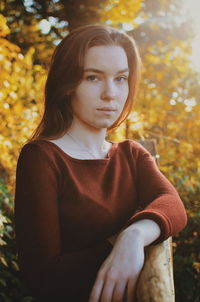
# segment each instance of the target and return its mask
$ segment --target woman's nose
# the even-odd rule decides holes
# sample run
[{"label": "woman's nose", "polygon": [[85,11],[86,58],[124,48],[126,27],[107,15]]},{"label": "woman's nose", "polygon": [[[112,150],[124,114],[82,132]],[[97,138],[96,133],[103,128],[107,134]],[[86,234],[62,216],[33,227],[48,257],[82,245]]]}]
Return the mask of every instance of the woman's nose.
[{"label": "woman's nose", "polygon": [[103,86],[102,94],[101,96],[103,100],[109,100],[107,101],[115,99],[116,95],[116,88],[114,83],[112,82],[114,81],[109,80],[111,81],[106,81]]}]

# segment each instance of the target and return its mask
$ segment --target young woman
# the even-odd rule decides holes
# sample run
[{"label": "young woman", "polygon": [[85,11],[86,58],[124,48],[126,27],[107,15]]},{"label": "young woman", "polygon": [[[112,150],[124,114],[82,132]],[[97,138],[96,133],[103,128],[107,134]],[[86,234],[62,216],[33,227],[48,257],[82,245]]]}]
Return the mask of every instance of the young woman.
[{"label": "young woman", "polygon": [[146,150],[134,141],[126,140],[119,143],[113,143],[106,140],[107,131],[119,125],[128,115],[132,108],[140,72],[140,61],[137,49],[133,39],[113,28],[95,25],[80,27],[71,32],[57,47],[54,53],[45,88],[45,108],[43,117],[31,141],[23,147],[18,160],[16,184],[15,209],[16,236],[21,270],[28,285],[37,301],[94,302],[122,302],[126,294],[127,302],[133,302],[137,278],[144,264],[144,246],[160,242],[180,231],[186,225],[186,214],[182,203],[175,189],[159,171],[154,160]]}]

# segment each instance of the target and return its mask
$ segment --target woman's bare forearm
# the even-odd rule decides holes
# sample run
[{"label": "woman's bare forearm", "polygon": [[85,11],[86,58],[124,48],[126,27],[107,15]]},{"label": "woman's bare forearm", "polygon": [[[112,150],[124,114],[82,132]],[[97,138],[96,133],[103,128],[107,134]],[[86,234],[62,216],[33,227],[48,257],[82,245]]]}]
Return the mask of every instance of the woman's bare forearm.
[{"label": "woman's bare forearm", "polygon": [[128,236],[131,240],[131,236],[134,240],[135,237],[139,237],[141,241],[142,241],[144,246],[148,246],[149,245],[157,239],[159,238],[161,232],[160,229],[159,225],[154,221],[149,219],[143,219],[141,220],[136,222],[131,225],[125,229],[121,232],[114,236],[108,239],[113,245],[115,244],[117,240],[124,236]]}]

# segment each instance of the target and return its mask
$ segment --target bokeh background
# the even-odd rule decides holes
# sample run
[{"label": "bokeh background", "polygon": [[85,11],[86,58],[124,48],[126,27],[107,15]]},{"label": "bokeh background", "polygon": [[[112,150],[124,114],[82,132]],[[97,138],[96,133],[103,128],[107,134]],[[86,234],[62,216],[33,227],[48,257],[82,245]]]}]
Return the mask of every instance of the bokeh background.
[{"label": "bokeh background", "polygon": [[176,302],[200,302],[200,160],[200,20],[199,16],[200,8],[200,0],[61,0],[44,1],[40,0],[0,0],[0,301],[31,301],[30,295],[22,283],[18,267],[13,228],[13,196],[15,188],[15,174],[16,164],[20,149],[33,132],[42,114],[44,94],[44,85],[49,65],[51,55],[55,47],[68,32],[80,25],[94,23],[108,24],[127,32],[134,37],[139,47],[143,63],[142,80],[136,105],[128,120],[110,135],[110,139],[118,141],[125,138],[136,139],[155,139],[160,157],[159,162],[160,168],[175,186],[179,192],[186,207],[189,220],[187,227],[177,236],[173,238],[174,260],[174,273],[176,292]]}]

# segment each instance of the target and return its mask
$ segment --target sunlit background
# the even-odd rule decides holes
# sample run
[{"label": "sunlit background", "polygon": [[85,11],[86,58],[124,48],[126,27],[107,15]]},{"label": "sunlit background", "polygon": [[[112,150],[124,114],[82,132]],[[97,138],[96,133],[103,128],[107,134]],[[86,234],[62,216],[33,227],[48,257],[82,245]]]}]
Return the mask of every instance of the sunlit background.
[{"label": "sunlit background", "polygon": [[[192,49],[191,61],[191,65],[194,70],[200,73],[200,0],[181,0],[183,8],[183,16],[188,22],[192,23],[194,31],[194,38],[191,45]],[[40,21],[39,25],[42,33],[44,34],[48,34],[50,30],[52,25],[53,25],[57,22],[56,18],[50,16],[49,20],[44,19]],[[124,30],[130,30],[134,27],[130,24],[125,24],[124,26]],[[27,7],[31,4],[30,0],[25,2],[27,5]],[[142,19],[138,19],[138,23],[142,23]],[[61,27],[65,25],[66,24],[60,24]]]},{"label": "sunlit background", "polygon": [[191,62],[192,66],[196,71],[200,72],[200,1],[198,0],[180,0],[182,1],[185,15],[190,21],[191,22],[193,22],[194,32],[194,37],[191,47],[192,45],[192,51]]}]

